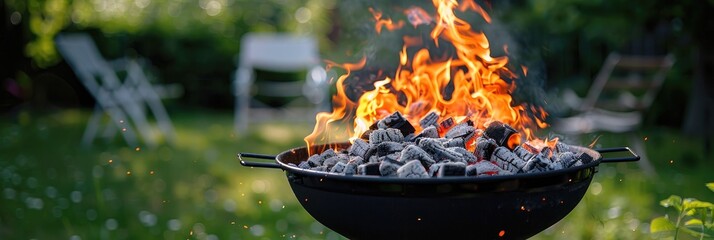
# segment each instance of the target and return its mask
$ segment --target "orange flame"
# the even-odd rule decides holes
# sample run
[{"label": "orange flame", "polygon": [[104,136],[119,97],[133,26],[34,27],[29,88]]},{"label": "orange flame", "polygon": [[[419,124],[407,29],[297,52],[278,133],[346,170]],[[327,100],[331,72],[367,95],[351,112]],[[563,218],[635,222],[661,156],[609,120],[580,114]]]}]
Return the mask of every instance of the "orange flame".
[{"label": "orange flame", "polygon": [[382,27],[386,27],[388,31],[394,31],[394,30],[402,28],[404,24],[405,23],[401,20],[396,23],[394,23],[391,19],[387,18],[388,19],[382,19],[382,12],[377,10],[372,9],[374,8],[369,8],[369,10],[372,14],[375,20],[376,20],[375,29],[378,34],[382,32],[381,31]]},{"label": "orange flame", "polygon": [[[415,15],[420,25],[427,20],[434,22],[430,37],[438,46],[439,40],[445,40],[454,46],[455,52],[451,57],[435,56],[428,48],[413,49],[425,45],[414,37],[404,37],[405,44],[400,54],[400,63],[392,77],[384,77],[373,82],[374,89],[364,91],[358,99],[352,101],[346,94],[346,88],[352,72],[365,64],[365,58],[357,64],[342,64],[328,63],[328,65],[345,68],[347,73],[339,77],[337,83],[337,93],[333,97],[333,111],[329,113],[319,113],[316,117],[317,122],[314,131],[304,139],[309,146],[319,141],[330,141],[326,129],[328,124],[338,121],[353,124],[353,129],[347,130],[353,139],[358,138],[375,122],[396,111],[401,112],[417,130],[421,130],[419,120],[432,111],[438,113],[441,121],[452,118],[458,122],[469,120],[477,127],[482,129],[489,123],[496,120],[510,125],[521,133],[509,140],[509,145],[517,146],[524,140],[536,139],[533,130],[546,127],[544,120],[547,114],[540,108],[524,104],[514,105],[511,94],[516,88],[516,75],[507,66],[509,60],[507,56],[492,57],[488,40],[482,32],[473,31],[468,23],[455,15],[454,10],[466,11],[471,10],[480,14],[487,23],[492,20],[481,7],[471,0],[466,0],[460,6],[456,0],[433,0],[437,15],[433,19],[425,17],[423,9],[411,8],[404,13]],[[378,33],[384,25],[390,31],[404,25],[401,21],[397,24],[393,24],[391,19],[382,19],[382,12],[370,9],[376,21],[375,29]],[[555,144],[551,141],[545,141],[544,145]]]}]

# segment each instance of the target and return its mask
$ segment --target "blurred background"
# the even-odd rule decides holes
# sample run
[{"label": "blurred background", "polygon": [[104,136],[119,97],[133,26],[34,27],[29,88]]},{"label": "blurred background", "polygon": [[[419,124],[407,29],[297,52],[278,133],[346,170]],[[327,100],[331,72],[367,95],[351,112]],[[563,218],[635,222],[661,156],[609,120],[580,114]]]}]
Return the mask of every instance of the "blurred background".
[{"label": "blurred background", "polygon": [[[316,221],[300,207],[281,171],[241,168],[234,154],[243,151],[273,154],[304,144],[303,138],[313,130],[315,110],[330,110],[328,98],[307,90],[326,85],[338,72],[324,70],[323,60],[352,63],[367,55],[369,65],[357,76],[374,81],[377,67],[391,70],[398,62],[402,34],[421,31],[408,25],[401,31],[376,33],[370,8],[379,9],[392,18],[404,18],[402,11],[416,4],[433,13],[430,1],[238,0],[4,0],[0,6],[2,28],[0,39],[0,239],[286,239],[343,239]],[[527,66],[515,96],[517,102],[532,102],[547,109],[553,128],[541,131],[541,135],[558,135],[571,143],[596,147],[631,146],[646,157],[644,162],[601,166],[583,201],[567,218],[533,238],[538,239],[650,239],[650,220],[673,212],[658,203],[672,194],[712,201],[714,196],[704,185],[713,181],[714,87],[714,18],[707,15],[714,10],[714,1],[676,1],[509,0],[480,2],[494,19],[488,26],[476,15],[463,15],[477,29],[483,29],[491,41],[493,56],[508,54],[514,66]],[[619,107],[633,97],[651,94],[651,102],[628,113],[633,122],[626,127],[610,128],[579,122],[567,126],[588,127],[558,131],[558,122],[580,116],[592,117],[594,106],[581,104],[606,94],[593,84],[619,72],[604,71],[612,56],[639,56],[639,62],[666,58],[670,65],[654,64],[656,69],[666,68],[659,84],[642,83],[629,73],[625,90],[636,89],[634,94],[615,97]],[[248,64],[245,36],[258,32],[308,36],[318,58],[302,70],[273,71],[266,65]],[[256,96],[254,101],[239,97],[255,95],[261,78],[273,83],[285,83],[283,79],[301,79],[307,75],[309,82],[296,96]],[[119,82],[114,88],[141,93],[138,97],[108,87],[115,77],[106,77],[106,69],[116,70]],[[309,100],[291,103],[302,95]],[[334,92],[334,83],[324,90]]]}]

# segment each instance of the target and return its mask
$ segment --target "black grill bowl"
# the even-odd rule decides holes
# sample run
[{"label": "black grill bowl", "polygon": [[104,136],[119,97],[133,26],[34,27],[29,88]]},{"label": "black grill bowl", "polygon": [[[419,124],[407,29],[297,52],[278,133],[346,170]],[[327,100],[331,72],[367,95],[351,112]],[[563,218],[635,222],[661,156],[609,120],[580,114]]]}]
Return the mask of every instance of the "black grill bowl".
[{"label": "black grill bowl", "polygon": [[[486,177],[457,177],[417,179],[392,178],[373,176],[346,176],[301,169],[290,165],[306,160],[309,156],[306,148],[297,148],[286,151],[275,157],[276,163],[253,163],[241,161],[245,166],[282,168],[286,173],[288,181],[296,197],[308,213],[325,226],[350,239],[524,239],[532,236],[551,226],[564,217],[579,203],[586,191],[602,159],[600,153],[591,149],[573,146],[574,150],[588,154],[595,160],[582,166],[548,172]],[[314,146],[311,153],[318,153],[327,146]],[[615,159],[611,161],[634,161],[635,157]],[[349,144],[334,144],[330,147],[347,148]],[[255,154],[240,154],[244,157],[260,156]]]}]

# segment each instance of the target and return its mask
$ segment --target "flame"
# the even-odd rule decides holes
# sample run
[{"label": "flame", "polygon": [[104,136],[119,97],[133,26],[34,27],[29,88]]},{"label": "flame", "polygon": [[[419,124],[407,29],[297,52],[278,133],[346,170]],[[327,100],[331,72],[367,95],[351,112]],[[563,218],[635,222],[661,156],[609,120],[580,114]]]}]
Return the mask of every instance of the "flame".
[{"label": "flame", "polygon": [[375,20],[376,20],[375,29],[378,34],[382,32],[381,31],[382,27],[386,27],[388,31],[394,31],[394,30],[402,28],[404,24],[404,22],[400,20],[396,23],[394,23],[391,19],[387,18],[388,19],[382,19],[382,12],[377,10],[372,9],[374,8],[369,8],[369,10],[372,14]]},{"label": "flame", "polygon": [[[463,11],[470,10],[480,14],[487,23],[492,20],[480,6],[471,0],[463,1],[460,6],[456,0],[433,0],[437,14],[432,18],[422,9],[413,7],[405,11],[413,26],[427,24],[434,27],[430,33],[431,40],[438,46],[439,42],[448,42],[456,49],[452,56],[444,56],[431,52],[418,37],[403,37],[404,46],[400,52],[399,65],[392,75],[374,80],[372,85],[355,100],[350,99],[345,88],[355,85],[350,82],[352,72],[365,65],[365,58],[355,64],[339,64],[328,62],[329,66],[340,67],[348,71],[337,79],[337,93],[333,97],[333,111],[329,113],[319,113],[316,117],[317,122],[313,132],[304,139],[310,147],[318,141],[330,141],[326,125],[339,121],[352,124],[353,128],[348,130],[352,139],[359,138],[374,122],[399,110],[410,122],[420,132],[419,120],[432,111],[438,113],[441,121],[452,117],[457,123],[469,120],[482,130],[489,123],[496,120],[510,125],[520,132],[507,142],[515,147],[525,140],[537,139],[533,130],[546,127],[544,120],[547,114],[541,108],[523,104],[515,105],[511,96],[516,87],[517,77],[507,66],[509,60],[507,56],[491,56],[489,41],[482,32],[473,31],[468,23],[455,15],[455,10]],[[383,19],[380,11],[370,9],[376,22],[375,29],[379,33],[384,26],[391,31],[403,26],[402,20],[395,25],[391,19]],[[545,145],[551,145],[551,141],[544,141]],[[528,70],[522,66],[524,73]]]}]

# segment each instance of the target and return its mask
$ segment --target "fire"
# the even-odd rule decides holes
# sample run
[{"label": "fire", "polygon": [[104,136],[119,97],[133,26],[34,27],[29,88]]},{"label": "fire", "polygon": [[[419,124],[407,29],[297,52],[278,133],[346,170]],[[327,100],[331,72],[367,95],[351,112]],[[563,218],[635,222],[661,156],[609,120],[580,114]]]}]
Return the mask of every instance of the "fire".
[{"label": "fire", "polygon": [[[419,132],[419,120],[431,112],[438,112],[441,121],[451,118],[457,123],[469,120],[482,130],[491,121],[499,121],[508,124],[518,131],[508,141],[509,145],[519,145],[524,140],[535,140],[534,129],[547,127],[544,120],[547,114],[540,108],[524,104],[514,105],[511,93],[516,89],[517,75],[508,68],[508,56],[491,56],[489,41],[483,32],[473,31],[469,23],[457,17],[454,10],[477,12],[489,24],[491,20],[490,16],[477,4],[471,0],[465,0],[460,4],[454,0],[432,0],[437,13],[432,18],[424,9],[413,7],[404,11],[409,21],[413,26],[426,25],[433,27],[429,35],[431,39],[424,41],[417,37],[404,36],[404,46],[399,54],[399,65],[392,75],[373,81],[373,90],[364,91],[357,100],[350,99],[346,93],[346,84],[350,81],[352,72],[360,69],[367,63],[365,58],[358,63],[346,64],[327,63],[328,67],[337,67],[346,69],[346,73],[336,80],[337,92],[333,97],[333,111],[320,113],[316,117],[316,125],[312,133],[304,139],[310,147],[318,141],[330,141],[328,125],[338,121],[352,124],[354,129],[348,129],[348,133],[354,139],[360,137],[373,124],[380,119],[399,110]],[[391,32],[404,26],[404,22],[383,18],[382,13],[370,8],[376,22],[375,29],[379,33],[383,27]],[[446,58],[427,49],[424,45],[431,41],[437,46],[445,41],[452,45],[454,50],[452,56]],[[546,140],[538,142],[544,145],[554,145],[554,142]],[[524,73],[528,70],[522,67]]]}]

